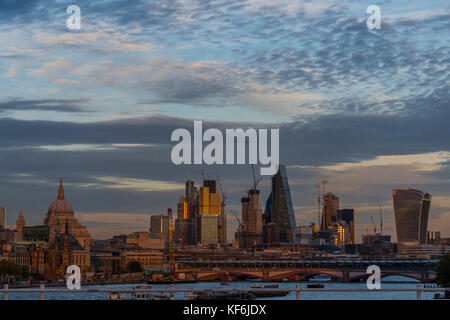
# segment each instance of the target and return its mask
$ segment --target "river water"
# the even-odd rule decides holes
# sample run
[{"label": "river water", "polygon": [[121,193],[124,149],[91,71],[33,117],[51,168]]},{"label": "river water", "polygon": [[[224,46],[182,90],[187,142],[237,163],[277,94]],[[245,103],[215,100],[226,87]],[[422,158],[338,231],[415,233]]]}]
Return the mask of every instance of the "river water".
[{"label": "river water", "polygon": [[[376,290],[369,292],[301,292],[301,300],[411,300],[417,299],[417,292],[378,292]],[[242,281],[238,282],[228,282],[225,286],[218,282],[211,282],[176,284],[174,288],[192,288],[192,290],[221,288],[222,289],[244,289],[256,285],[260,286],[274,284],[278,284],[280,288],[295,288],[298,283],[305,289],[308,282],[280,282],[274,283],[266,282],[262,283],[257,281]],[[64,293],[45,293],[45,300],[74,300],[78,299],[87,300],[102,300],[107,299],[107,293],[90,292],[86,293],[62,292]],[[416,288],[419,282],[402,277],[392,276],[382,279],[381,288]],[[366,283],[353,283],[323,282],[326,288],[337,288],[341,289],[350,288],[366,288]],[[137,285],[131,284],[125,284],[121,285],[82,285],[82,289],[131,289]],[[39,293],[9,293],[9,300],[30,300],[39,299]],[[296,300],[296,292],[290,292],[286,297],[264,298],[269,299]],[[422,299],[433,299],[434,292],[423,292]],[[151,284],[152,289],[160,289],[168,288],[171,286],[166,284],[157,285]],[[175,300],[182,300],[184,293],[175,293]],[[63,289],[66,287],[50,287],[54,289]],[[129,293],[124,296],[130,297]],[[257,300],[263,300],[262,298]]]}]

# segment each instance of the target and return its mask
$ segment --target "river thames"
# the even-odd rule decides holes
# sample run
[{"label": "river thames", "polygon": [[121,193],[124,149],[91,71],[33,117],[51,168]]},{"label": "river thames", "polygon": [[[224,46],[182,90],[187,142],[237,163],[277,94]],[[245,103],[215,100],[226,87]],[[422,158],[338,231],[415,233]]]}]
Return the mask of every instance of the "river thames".
[{"label": "river thames", "polygon": [[[378,292],[375,290],[370,292],[301,292],[301,300],[413,300],[417,299],[417,292]],[[237,282],[229,282],[223,286],[220,282],[206,282],[175,284],[174,289],[181,289],[192,288],[192,290],[221,288],[219,289],[244,289],[253,286],[259,286],[277,284],[281,289],[286,288],[295,289],[297,284],[301,284],[301,288],[306,288],[307,284],[312,282],[266,282],[262,283],[257,281],[241,281]],[[103,300],[107,299],[107,293],[99,292],[83,292],[77,293],[71,292],[63,293],[45,293],[45,300]],[[412,289],[416,288],[419,282],[402,277],[392,276],[386,278],[381,284],[381,289],[394,288],[403,289],[407,288]],[[351,283],[329,282],[323,282],[325,288],[334,289],[363,289],[367,288],[365,283]],[[138,284],[122,284],[120,285],[82,285],[82,289],[93,289],[130,290]],[[9,300],[39,300],[39,293],[17,293],[9,292]],[[296,292],[290,292],[286,297],[262,298],[255,300],[296,300]],[[151,289],[166,289],[171,286],[167,284],[152,284]],[[431,300],[434,296],[434,292],[423,292],[422,299]],[[184,293],[174,293],[175,300],[183,300]],[[66,287],[47,287],[50,289],[63,289]],[[130,294],[125,294],[125,298],[131,298]]]}]

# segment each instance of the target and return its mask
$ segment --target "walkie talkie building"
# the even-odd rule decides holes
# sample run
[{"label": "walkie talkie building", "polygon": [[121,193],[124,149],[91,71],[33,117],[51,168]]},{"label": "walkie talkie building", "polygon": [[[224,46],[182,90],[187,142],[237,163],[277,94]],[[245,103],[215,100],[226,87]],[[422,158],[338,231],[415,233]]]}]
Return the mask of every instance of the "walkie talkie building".
[{"label": "walkie talkie building", "polygon": [[428,220],[431,201],[431,194],[415,189],[393,189],[393,200],[397,234],[397,242],[410,242],[425,243],[426,241]]}]

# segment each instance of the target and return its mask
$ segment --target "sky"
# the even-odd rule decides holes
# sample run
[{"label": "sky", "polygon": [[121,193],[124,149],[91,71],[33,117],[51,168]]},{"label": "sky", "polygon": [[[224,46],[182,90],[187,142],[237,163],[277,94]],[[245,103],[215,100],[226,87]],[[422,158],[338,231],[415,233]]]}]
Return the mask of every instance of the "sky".
[{"label": "sky", "polygon": [[[240,198],[253,183],[250,165],[174,165],[171,161],[171,133],[179,127],[193,131],[193,121],[201,119],[208,128],[280,128],[280,162],[286,165],[298,226],[317,221],[317,198],[315,187],[321,176],[329,175],[328,190],[339,196],[341,206],[357,209],[357,238],[372,228],[370,217],[380,223],[379,207],[382,206],[384,230],[396,239],[392,201],[392,188],[413,187],[433,194],[428,228],[450,238],[450,106],[449,92],[450,46],[450,6],[447,1],[389,1],[199,0],[137,1],[117,0],[85,1],[22,1],[0,0],[0,202],[7,210],[7,224],[14,225],[20,209],[24,209],[27,225],[42,224],[49,205],[56,197],[60,176],[64,179],[66,198],[72,203],[77,217],[96,238],[106,238],[119,233],[148,230],[150,215],[166,213],[168,208],[175,208],[187,178],[200,182],[202,169],[207,177],[220,177],[227,199],[228,208],[240,211]],[[74,4],[81,8],[81,30],[68,30],[66,8]],[[368,5],[379,5],[381,12],[381,29],[369,30],[366,25]],[[270,192],[270,178],[264,177],[260,184],[262,207]],[[237,221],[228,213],[228,239],[232,238]]]}]

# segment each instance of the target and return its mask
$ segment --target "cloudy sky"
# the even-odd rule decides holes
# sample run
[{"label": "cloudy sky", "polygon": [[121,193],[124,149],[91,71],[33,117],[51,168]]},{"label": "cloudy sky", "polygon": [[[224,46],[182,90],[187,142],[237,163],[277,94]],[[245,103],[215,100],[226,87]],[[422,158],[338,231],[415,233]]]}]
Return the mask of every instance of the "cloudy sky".
[{"label": "cloudy sky", "polygon": [[[193,128],[193,120],[204,120],[204,127],[227,128],[252,127],[280,129],[280,160],[287,168],[298,225],[317,220],[315,185],[322,175],[330,174],[328,189],[340,197],[341,207],[357,208],[358,236],[371,227],[370,215],[379,223],[379,205],[383,206],[384,231],[395,235],[391,192],[394,187],[415,187],[433,194],[429,230],[441,230],[444,236],[450,237],[450,103],[449,98],[450,40],[450,6],[446,0],[400,1],[206,0],[128,1],[124,0],[82,1],[0,1],[0,205],[7,207],[7,224],[14,224],[20,209],[25,211],[27,224],[41,224],[50,203],[56,198],[59,177],[63,176],[66,193],[80,219],[96,238],[149,229],[149,215],[165,213],[168,207],[175,208],[187,177],[199,183],[203,167],[207,176],[220,177],[226,193],[229,208],[239,209],[240,197],[252,183],[251,167],[247,165],[201,166],[173,165],[170,158],[172,131],[177,128]],[[81,30],[68,30],[66,8],[73,3],[81,7]],[[381,7],[381,30],[368,30],[366,7],[373,4]],[[266,176],[261,183],[263,205],[270,191],[270,180]],[[229,215],[229,238],[238,223]]]}]

